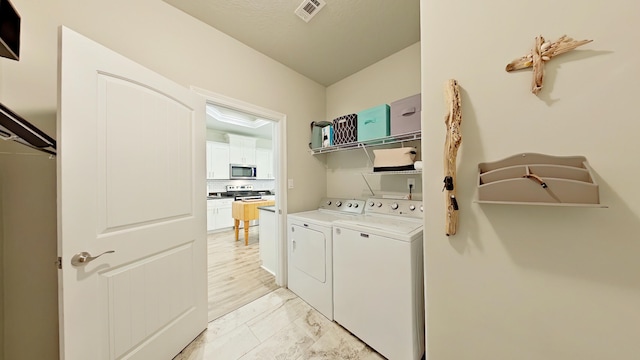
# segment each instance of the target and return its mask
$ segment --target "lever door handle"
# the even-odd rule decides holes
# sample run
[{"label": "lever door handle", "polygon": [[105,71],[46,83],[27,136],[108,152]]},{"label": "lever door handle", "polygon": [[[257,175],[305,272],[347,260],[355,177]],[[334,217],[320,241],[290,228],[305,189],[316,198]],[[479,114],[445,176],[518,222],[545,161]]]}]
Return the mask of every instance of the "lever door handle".
[{"label": "lever door handle", "polygon": [[96,256],[91,256],[91,254],[87,252],[83,252],[75,254],[72,258],[70,263],[74,266],[81,266],[86,264],[94,260],[103,255],[116,252],[113,250],[109,250],[111,251],[106,251]]}]

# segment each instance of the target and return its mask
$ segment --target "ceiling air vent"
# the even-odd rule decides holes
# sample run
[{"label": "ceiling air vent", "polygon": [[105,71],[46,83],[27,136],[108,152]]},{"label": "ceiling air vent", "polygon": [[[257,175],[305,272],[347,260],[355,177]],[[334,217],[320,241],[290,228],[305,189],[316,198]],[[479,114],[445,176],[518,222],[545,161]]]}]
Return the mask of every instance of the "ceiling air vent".
[{"label": "ceiling air vent", "polygon": [[306,22],[309,22],[326,4],[324,0],[306,0],[296,9],[295,14],[297,15]]}]

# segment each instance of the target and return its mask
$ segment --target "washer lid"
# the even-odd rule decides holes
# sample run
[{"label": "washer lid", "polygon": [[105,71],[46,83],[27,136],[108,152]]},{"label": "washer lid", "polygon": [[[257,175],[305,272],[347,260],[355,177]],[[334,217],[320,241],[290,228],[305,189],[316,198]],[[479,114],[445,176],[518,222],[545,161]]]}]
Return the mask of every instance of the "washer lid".
[{"label": "washer lid", "polygon": [[331,226],[334,221],[350,219],[358,217],[361,217],[361,215],[353,215],[346,213],[340,213],[331,211],[313,210],[309,211],[291,214],[287,215],[289,220],[295,220],[314,223],[327,226]]},{"label": "washer lid", "polygon": [[417,231],[422,231],[423,227],[423,221],[420,219],[407,219],[391,216],[366,215],[352,219],[339,220],[333,224],[337,226],[339,225],[347,228],[356,226],[363,231],[369,231],[373,232],[378,231],[393,234],[409,235]]}]

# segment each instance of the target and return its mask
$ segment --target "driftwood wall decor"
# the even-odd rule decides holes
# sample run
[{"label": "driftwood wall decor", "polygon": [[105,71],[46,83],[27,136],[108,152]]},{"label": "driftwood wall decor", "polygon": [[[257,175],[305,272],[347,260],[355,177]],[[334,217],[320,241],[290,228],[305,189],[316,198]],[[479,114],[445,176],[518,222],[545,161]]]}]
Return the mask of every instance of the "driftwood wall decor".
[{"label": "driftwood wall decor", "polygon": [[533,75],[531,85],[531,92],[537,95],[543,87],[544,69],[544,62],[551,60],[554,57],[572,50],[582,45],[592,42],[592,40],[583,40],[577,41],[564,35],[554,42],[548,42],[541,35],[536,37],[534,46],[529,54],[514,60],[505,67],[507,72],[533,67]]},{"label": "driftwood wall decor", "polygon": [[445,117],[446,131],[447,129],[444,152],[444,185],[446,216],[445,229],[447,237],[456,234],[458,219],[458,203],[456,197],[456,165],[457,153],[462,141],[461,126],[462,119],[460,90],[456,80],[452,79],[446,83],[445,90],[445,95],[448,111]]}]

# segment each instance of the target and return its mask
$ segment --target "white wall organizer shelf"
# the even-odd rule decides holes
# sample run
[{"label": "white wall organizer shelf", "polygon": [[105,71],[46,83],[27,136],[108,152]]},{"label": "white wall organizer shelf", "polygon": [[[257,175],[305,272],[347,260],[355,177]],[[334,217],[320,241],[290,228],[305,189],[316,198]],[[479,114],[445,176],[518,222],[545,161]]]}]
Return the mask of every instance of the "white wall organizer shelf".
[{"label": "white wall organizer shelf", "polygon": [[[363,149],[369,160],[370,164],[373,164],[371,157],[367,150],[368,147],[372,147],[393,144],[402,144],[409,141],[420,140],[421,138],[421,130],[387,137],[373,139],[362,142],[355,142],[319,148],[311,149],[311,153],[314,155],[339,151],[350,150],[359,148]],[[408,171],[392,171],[368,172],[367,175],[402,175],[421,174],[422,170],[410,170]]]},{"label": "white wall organizer shelf", "polygon": [[478,192],[478,203],[564,206],[583,207],[594,207],[607,208],[599,203],[599,185],[595,182],[592,170],[585,157],[581,156],[562,157],[532,153],[524,153],[494,162],[487,162],[478,164],[478,176],[477,180]]},{"label": "white wall organizer shelf", "polygon": [[364,147],[369,147],[378,146],[397,143],[401,143],[409,141],[420,140],[421,138],[421,131],[416,131],[403,134],[369,140],[362,142],[354,142],[318,148],[311,149],[311,153],[314,155],[338,151],[349,150]]}]

